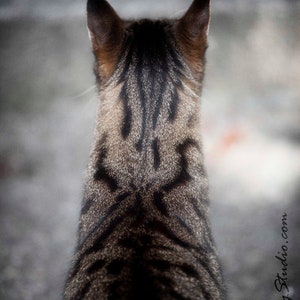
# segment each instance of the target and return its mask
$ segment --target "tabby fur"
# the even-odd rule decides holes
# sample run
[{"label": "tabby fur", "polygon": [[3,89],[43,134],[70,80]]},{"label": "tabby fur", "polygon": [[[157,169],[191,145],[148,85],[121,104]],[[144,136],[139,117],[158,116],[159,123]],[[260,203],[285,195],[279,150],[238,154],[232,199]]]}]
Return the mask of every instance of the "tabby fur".
[{"label": "tabby fur", "polygon": [[209,0],[195,0],[184,16],[178,20],[142,20],[135,22],[121,20],[111,6],[105,0],[89,0],[87,7],[88,28],[95,58],[95,72],[99,89],[99,109],[95,134],[95,142],[88,169],[83,203],[81,212],[78,243],[73,264],[67,280],[64,296],[64,300],[97,299],[109,300],[166,299],[225,299],[224,286],[208,219],[208,182],[204,164],[199,129],[200,97],[205,61],[204,57],[207,46],[207,35],[209,20]]}]

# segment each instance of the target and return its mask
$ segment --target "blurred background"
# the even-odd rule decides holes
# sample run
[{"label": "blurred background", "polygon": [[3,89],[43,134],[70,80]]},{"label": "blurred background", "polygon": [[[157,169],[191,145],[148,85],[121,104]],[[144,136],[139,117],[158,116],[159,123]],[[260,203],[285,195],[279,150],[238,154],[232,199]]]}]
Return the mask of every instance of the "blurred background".
[{"label": "blurred background", "polygon": [[[281,236],[282,214],[287,213],[289,242],[288,257],[288,283],[290,299],[300,299],[300,214],[299,210],[300,188],[300,1],[274,0],[213,0],[207,68],[202,103],[202,129],[204,147],[210,182],[212,225],[228,288],[229,300],[282,299],[283,294],[276,291],[274,281],[282,266],[275,256],[284,242]],[[91,146],[97,101],[92,68],[93,62],[85,22],[85,0],[0,0],[0,300],[60,299],[64,281],[74,247],[82,193],[83,177]],[[192,0],[110,0],[112,4],[121,16],[128,18],[141,18],[180,17]]]}]

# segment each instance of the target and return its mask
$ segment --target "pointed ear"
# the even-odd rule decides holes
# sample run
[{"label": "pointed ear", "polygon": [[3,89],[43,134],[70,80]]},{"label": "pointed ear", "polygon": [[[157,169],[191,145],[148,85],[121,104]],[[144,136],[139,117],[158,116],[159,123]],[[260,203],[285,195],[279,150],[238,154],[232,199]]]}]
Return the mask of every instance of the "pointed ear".
[{"label": "pointed ear", "polygon": [[177,41],[184,55],[189,63],[193,65],[199,63],[203,56],[207,47],[207,37],[209,25],[210,15],[210,0],[194,0],[192,4],[188,10],[181,19],[179,19],[175,25],[175,33]]},{"label": "pointed ear", "polygon": [[93,50],[100,67],[100,73],[102,72],[101,76],[107,77],[111,76],[113,71],[116,66],[117,60],[119,55],[124,33],[124,24],[117,14],[107,1],[103,0],[88,0],[87,5],[87,24]]}]

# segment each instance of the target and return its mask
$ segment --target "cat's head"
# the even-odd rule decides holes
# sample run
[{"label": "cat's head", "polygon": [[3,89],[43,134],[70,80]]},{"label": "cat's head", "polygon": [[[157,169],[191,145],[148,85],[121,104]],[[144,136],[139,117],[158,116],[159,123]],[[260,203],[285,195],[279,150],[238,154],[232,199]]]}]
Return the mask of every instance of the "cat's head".
[{"label": "cat's head", "polygon": [[[87,7],[87,23],[93,51],[96,59],[96,66],[95,73],[102,83],[106,81],[110,78],[116,69],[123,53],[127,51],[129,47],[133,47],[130,43],[129,35],[140,35],[136,48],[140,49],[139,55],[145,55],[144,61],[148,61],[149,64],[158,63],[163,60],[169,60],[173,58],[167,56],[174,50],[185,62],[190,69],[193,76],[197,79],[201,78],[204,67],[204,56],[207,45],[207,36],[209,24],[210,12],[210,0],[194,0],[187,12],[180,19],[176,20],[152,21],[148,20],[136,21],[126,21],[122,20],[106,0],[88,0]],[[134,37],[130,40],[134,43]],[[134,57],[131,62],[134,63]]]}]

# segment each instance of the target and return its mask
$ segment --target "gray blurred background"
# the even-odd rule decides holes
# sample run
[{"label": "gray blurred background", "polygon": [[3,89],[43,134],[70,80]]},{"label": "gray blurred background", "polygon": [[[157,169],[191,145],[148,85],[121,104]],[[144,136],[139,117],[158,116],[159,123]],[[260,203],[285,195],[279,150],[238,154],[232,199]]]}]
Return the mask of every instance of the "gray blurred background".
[{"label": "gray blurred background", "polygon": [[[279,1],[215,0],[212,4],[212,15],[205,87],[202,102],[202,130],[206,161],[210,179],[212,225],[227,283],[229,300],[282,299],[282,294],[275,290],[274,281],[282,266],[275,256],[284,242],[281,236],[282,214],[287,213],[289,241],[288,258],[288,283],[291,300],[300,299],[300,215],[299,211],[300,187],[300,1]],[[0,242],[0,300],[60,299],[64,280],[73,250],[82,193],[83,177],[92,141],[95,115],[97,104],[92,67],[93,61],[85,24],[85,1],[73,0],[0,0]],[[152,17],[179,17],[190,4],[192,0],[110,0],[121,16],[128,18]]]}]

